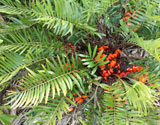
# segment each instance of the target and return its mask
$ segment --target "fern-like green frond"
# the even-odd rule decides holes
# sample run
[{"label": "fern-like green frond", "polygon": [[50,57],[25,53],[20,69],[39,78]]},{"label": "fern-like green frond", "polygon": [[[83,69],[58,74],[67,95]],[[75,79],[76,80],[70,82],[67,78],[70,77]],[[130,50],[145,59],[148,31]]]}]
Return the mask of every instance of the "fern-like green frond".
[{"label": "fern-like green frond", "polygon": [[[33,109],[26,114],[30,116],[32,116],[27,120],[31,123],[29,124],[35,124],[46,123],[50,124],[55,125],[57,121],[61,121],[63,113],[67,114],[67,113],[69,109],[69,105],[67,103],[67,99],[68,101],[67,97],[64,97],[56,96],[56,98],[54,99],[49,98],[49,100],[47,104],[40,105],[38,106],[32,107]],[[37,119],[38,117],[38,121]],[[73,102],[72,103],[73,105]]]},{"label": "fern-like green frond", "polygon": [[[84,14],[82,12],[82,8],[76,3],[72,1],[60,0],[55,0],[52,2],[51,2],[48,0],[42,0],[42,2],[41,2],[37,0],[35,4],[37,5],[37,9],[34,9],[33,11],[33,15],[38,18],[35,19],[39,22],[43,22],[45,26],[46,24],[48,28],[53,29],[54,33],[56,34],[60,34],[63,36],[68,35],[66,34],[70,33],[72,34],[74,26],[75,27],[79,28],[77,29],[82,29],[90,32],[93,33],[97,30],[87,24],[86,21]],[[53,10],[53,3],[55,6],[55,10]]]},{"label": "fern-like green frond", "polygon": [[76,60],[73,56],[71,63],[67,57],[67,59],[63,58],[62,57],[62,61],[58,55],[57,58],[57,62],[53,59],[52,61],[46,60],[46,65],[42,65],[42,70],[37,70],[39,71],[35,72],[30,69],[26,68],[29,72],[28,75],[21,79],[19,87],[19,91],[10,91],[8,99],[9,98],[13,98],[8,103],[8,104],[12,103],[12,108],[23,107],[25,107],[29,105],[36,105],[44,100],[46,104],[47,103],[50,92],[52,91],[52,96],[54,99],[56,92],[60,97],[60,93],[62,90],[63,95],[66,96],[67,92],[67,91],[72,90],[73,86],[76,85],[80,91],[84,92],[84,86],[82,81],[82,77],[83,78],[87,75],[84,69],[83,67],[82,69],[82,64],[79,64],[78,59],[77,57]]},{"label": "fern-like green frond", "polygon": [[[34,23],[39,23],[43,25],[43,26],[47,26],[47,28],[52,29],[55,34],[64,36],[70,33],[71,35],[75,28],[77,29],[84,30],[93,34],[99,34],[96,32],[96,28],[91,26],[87,24],[86,17],[83,12],[83,8],[77,3],[72,0],[71,1],[61,0],[56,0],[52,1],[48,0],[44,0],[40,1],[41,0],[37,0],[34,2],[29,2],[28,4],[20,5],[23,4],[19,1],[14,3],[13,1],[8,2],[10,3],[3,1],[0,12],[7,13],[7,14],[20,14],[21,16],[10,18],[13,19],[19,22],[23,21],[25,22],[20,24],[23,26],[25,26],[20,28],[20,29],[24,29],[28,27],[30,25],[22,25],[27,23],[27,24],[32,22],[32,25],[36,24]],[[23,10],[21,10],[22,6],[25,6],[27,13],[22,13]],[[7,28],[6,26],[5,28],[1,29],[1,32],[5,32]],[[7,25],[8,26],[8,30],[10,29],[11,31],[12,27],[14,30],[15,28]],[[14,9],[13,13],[12,12],[9,8],[14,8],[13,11]],[[28,19],[28,17],[32,17],[32,19]],[[29,20],[24,21],[24,20],[25,18]],[[10,6],[6,8],[5,7],[5,6]],[[19,28],[17,27],[16,27],[17,30]],[[27,3],[26,0],[25,3]]]},{"label": "fern-like green frond", "polygon": [[26,13],[24,14],[26,14],[30,12],[32,12],[28,10],[26,6],[26,0],[24,0],[25,5],[23,4],[21,4],[21,2],[17,0],[16,1],[8,0],[1,0],[0,3],[3,5],[0,5],[0,11],[1,13],[5,13],[13,15],[18,15]]},{"label": "fern-like green frond", "polygon": [[138,124],[144,123],[145,120],[144,120],[143,116],[140,111],[139,111],[132,106],[128,101],[128,100],[125,95],[125,90],[123,89],[123,85],[118,82],[117,82],[110,86],[101,84],[101,88],[102,87],[106,90],[106,94],[104,94],[104,102],[103,100],[104,107],[104,111],[102,115],[102,121],[101,123],[105,125],[110,125],[108,124],[114,125],[118,125],[135,124],[135,123]]},{"label": "fern-like green frond", "polygon": [[87,22],[91,20],[90,19],[91,17],[96,15],[96,13],[98,17],[99,17],[104,14],[107,8],[112,6],[114,4],[120,0],[93,0],[85,1],[87,0],[82,0],[82,3],[85,8],[84,13],[88,14],[87,15],[86,18],[87,16]]},{"label": "fern-like green frond", "polygon": [[106,90],[106,94],[104,94],[104,102],[103,100],[104,107],[104,111],[102,115],[102,124],[107,125],[107,124],[116,125],[124,125],[129,124],[136,123],[138,124],[143,123],[143,119],[139,119],[141,115],[136,115],[141,113],[140,112],[134,109],[133,106],[129,105],[128,101],[125,97],[125,91],[126,90],[122,89],[122,84],[119,84],[118,82],[116,83],[115,83],[111,86],[109,86],[101,84],[101,88],[102,87]]},{"label": "fern-like green frond", "polygon": [[10,32],[20,31],[24,29],[27,29],[36,24],[38,22],[36,22],[29,18],[25,17],[22,16],[22,17],[17,18],[13,17],[9,17],[10,22],[6,22],[1,24],[0,22],[0,26],[1,28],[0,31],[1,35],[4,35],[9,33]]},{"label": "fern-like green frond", "polygon": [[126,95],[128,100],[130,104],[134,106],[135,109],[139,109],[137,110],[139,111],[145,115],[147,114],[148,110],[148,109],[153,108],[154,108],[153,103],[153,102],[157,100],[157,99],[153,94],[152,96],[152,92],[150,88],[142,83],[133,79],[130,79],[132,83],[134,83],[133,85],[129,85],[127,82],[123,81],[122,82],[124,85],[126,91]]},{"label": "fern-like green frond", "polygon": [[[149,0],[145,1],[147,0],[138,1],[138,2],[137,4],[137,0],[132,0],[132,1],[128,3],[128,6],[124,6],[125,10],[128,11],[128,12],[125,12],[129,15],[125,18],[127,18],[127,22],[129,27],[132,27],[132,29],[137,27],[137,25],[147,27],[150,25],[155,25],[155,24],[151,19],[150,21],[150,16],[153,15],[158,8],[159,2],[158,2],[155,0]],[[131,14],[130,15],[129,11],[133,13]],[[127,17],[129,16],[130,18]]]},{"label": "fern-like green frond", "polygon": [[0,64],[0,86],[4,84],[6,82],[14,77],[20,70],[24,68],[24,63],[25,65],[24,58],[24,57],[19,55],[15,53],[5,53],[2,55],[1,53]]},{"label": "fern-like green frond", "polygon": [[141,37],[140,39],[136,33],[135,35],[135,42],[145,50],[156,59],[158,60],[156,61],[159,61],[160,64],[160,39],[159,38],[154,40],[143,40]]},{"label": "fern-like green frond", "polygon": [[[55,37],[55,36],[48,31],[46,31],[43,29],[38,27],[34,27],[27,30],[23,30],[21,33],[17,32],[12,32],[5,35],[6,36],[1,35],[1,40],[3,41],[0,48],[2,48],[1,50],[1,52],[3,48],[3,51],[11,51],[21,54],[19,55],[26,54],[29,50],[33,52],[34,51],[39,50],[37,51],[45,50],[49,52],[50,51],[58,51],[62,45],[62,42],[59,42]],[[46,34],[50,34],[49,36]]]}]

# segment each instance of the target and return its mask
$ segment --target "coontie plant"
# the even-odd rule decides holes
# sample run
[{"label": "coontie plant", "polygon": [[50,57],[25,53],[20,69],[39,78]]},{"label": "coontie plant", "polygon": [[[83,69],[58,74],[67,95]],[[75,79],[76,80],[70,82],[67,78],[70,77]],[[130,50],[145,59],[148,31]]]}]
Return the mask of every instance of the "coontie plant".
[{"label": "coontie plant", "polygon": [[[12,124],[72,124],[76,125],[80,124],[87,125],[111,125],[145,124],[149,125],[158,123],[159,100],[160,64],[160,42],[159,38],[160,28],[159,15],[160,17],[159,0],[153,0],[88,0],[90,1],[82,0],[1,0],[0,3],[0,95],[2,95],[0,102],[2,109],[0,120],[3,124],[11,124],[7,122],[12,120]],[[8,114],[13,111],[16,111],[16,117]],[[10,106],[10,109],[6,109],[4,105]]]}]

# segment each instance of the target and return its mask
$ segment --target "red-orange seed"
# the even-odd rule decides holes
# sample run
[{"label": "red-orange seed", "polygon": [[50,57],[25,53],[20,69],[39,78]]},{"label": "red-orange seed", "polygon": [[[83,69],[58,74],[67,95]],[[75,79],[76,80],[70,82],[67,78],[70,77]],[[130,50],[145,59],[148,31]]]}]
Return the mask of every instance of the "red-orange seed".
[{"label": "red-orange seed", "polygon": [[84,99],[89,97],[87,95],[84,95],[80,96]]},{"label": "red-orange seed", "polygon": [[113,69],[111,68],[110,67],[110,72],[113,73]]},{"label": "red-orange seed", "polygon": [[76,97],[75,100],[76,102],[80,100],[81,98],[80,97]]},{"label": "red-orange seed", "polygon": [[71,64],[71,67],[73,67],[73,64]]},{"label": "red-orange seed", "polygon": [[83,102],[83,99],[79,98],[81,99],[76,103],[79,104]]},{"label": "red-orange seed", "polygon": [[108,92],[108,90],[104,90],[104,92]]},{"label": "red-orange seed", "polygon": [[73,96],[77,96],[77,94],[75,93],[73,93]]},{"label": "red-orange seed", "polygon": [[70,99],[72,98],[68,97],[69,100],[72,100]]},{"label": "red-orange seed", "polygon": [[113,59],[110,63],[110,66],[113,67],[116,65],[116,61],[114,60]]},{"label": "red-orange seed", "polygon": [[124,101],[124,103],[127,103],[127,101]]},{"label": "red-orange seed", "polygon": [[143,75],[139,78],[139,80],[140,82],[145,83],[147,80],[147,75],[145,74]]},{"label": "red-orange seed", "polygon": [[106,108],[113,109],[112,107],[108,106],[106,106],[108,107]]},{"label": "red-orange seed", "polygon": [[139,71],[143,69],[143,67],[141,66],[137,66],[136,70]]},{"label": "red-orange seed", "polygon": [[119,49],[116,50],[117,53],[121,53],[121,50]]},{"label": "red-orange seed", "polygon": [[127,17],[123,17],[123,20],[126,21],[128,20]]},{"label": "red-orange seed", "polygon": [[68,111],[68,112],[72,112],[74,109],[72,106]]},{"label": "red-orange seed", "polygon": [[81,90],[79,93],[80,94],[82,94]]},{"label": "red-orange seed", "polygon": [[117,94],[115,95],[112,96],[115,97],[119,95]]},{"label": "red-orange seed", "polygon": [[13,87],[12,89],[11,87],[10,91],[14,91]]},{"label": "red-orange seed", "polygon": [[76,79],[77,76],[74,74],[73,75]]}]

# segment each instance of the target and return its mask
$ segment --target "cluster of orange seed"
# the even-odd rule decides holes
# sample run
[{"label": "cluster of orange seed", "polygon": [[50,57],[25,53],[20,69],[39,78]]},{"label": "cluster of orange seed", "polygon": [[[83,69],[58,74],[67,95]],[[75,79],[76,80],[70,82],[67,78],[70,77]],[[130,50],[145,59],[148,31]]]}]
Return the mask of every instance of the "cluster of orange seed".
[{"label": "cluster of orange seed", "polygon": [[63,47],[63,50],[67,50],[67,47],[69,49],[70,47],[70,51],[67,51],[64,53],[69,54],[70,58],[71,57],[75,49],[75,47],[71,44],[73,43],[70,43],[66,45]]},{"label": "cluster of orange seed", "polygon": [[104,81],[109,81],[109,79],[113,79],[114,76],[118,76],[120,78],[128,76],[126,75],[132,72],[133,71],[138,71],[142,70],[143,67],[140,66],[130,65],[123,61],[119,58],[121,51],[120,49],[116,49],[113,53],[113,49],[112,51],[108,46],[101,46],[98,50],[97,55],[102,51],[103,52],[102,54],[96,62],[97,62],[102,58],[107,55],[108,55],[105,60],[108,61],[109,61],[109,63],[105,65],[102,65],[99,67],[101,76],[106,80]]},{"label": "cluster of orange seed", "polygon": [[[137,17],[138,19],[138,16],[134,13],[131,11],[129,12],[125,12],[125,16],[123,16],[123,20],[126,24],[127,26],[128,24],[128,28],[131,28],[131,23],[134,23],[132,21],[134,20],[133,16]],[[135,28],[132,30],[137,31],[138,29],[137,28],[139,28],[139,25],[137,25],[136,28]],[[130,19],[133,20],[129,22],[128,20]]]},{"label": "cluster of orange seed", "polygon": [[[74,99],[75,100],[77,104],[81,104],[84,100],[85,99],[89,97],[86,95],[82,95],[81,96],[82,92],[79,92],[80,96],[79,96],[75,93],[73,93]],[[75,108],[71,107],[68,112],[72,112],[74,109]],[[72,100],[69,96],[68,98],[71,100]]]},{"label": "cluster of orange seed", "polygon": [[126,12],[124,18],[123,16],[123,21],[126,22],[126,26],[127,24],[129,29],[130,27],[129,28],[130,23],[127,22],[130,17],[133,21],[134,19],[130,16],[133,14],[131,10],[130,12]]},{"label": "cluster of orange seed", "polygon": [[[113,68],[116,66],[117,60],[116,58],[118,57],[121,51],[122,50],[118,49],[112,54],[110,53],[105,60],[108,61],[109,61],[109,63],[105,65],[102,65],[101,64],[100,69],[102,72],[101,71],[101,76],[107,81],[108,81],[107,77],[114,73]],[[101,51],[103,51],[103,53],[100,57],[96,62],[97,62],[102,58],[105,56],[106,56],[105,51],[109,51],[109,47],[107,46],[100,46],[102,47],[98,48],[97,56],[100,52]]]}]

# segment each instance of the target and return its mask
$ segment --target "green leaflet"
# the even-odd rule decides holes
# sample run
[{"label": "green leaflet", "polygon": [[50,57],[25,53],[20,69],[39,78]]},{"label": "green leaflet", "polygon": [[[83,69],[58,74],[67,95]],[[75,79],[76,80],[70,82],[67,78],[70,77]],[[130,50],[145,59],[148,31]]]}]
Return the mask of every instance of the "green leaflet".
[{"label": "green leaflet", "polygon": [[[26,70],[29,72],[28,75],[23,78],[21,83],[20,90],[23,89],[23,91],[15,92],[10,92],[11,97],[14,96],[9,103],[12,103],[12,108],[25,107],[29,105],[36,105],[42,102],[44,99],[45,103],[47,103],[51,93],[52,97],[53,99],[57,93],[59,97],[62,93],[65,97],[66,96],[68,91],[73,89],[73,85],[74,87],[76,85],[80,91],[84,93],[84,87],[82,79],[83,77],[84,79],[86,74],[83,76],[82,72],[84,72],[83,69],[84,70],[79,63],[75,63],[75,60],[73,56],[72,58],[72,62],[70,62],[70,66],[74,61],[74,68],[75,69],[71,68],[69,70],[67,66],[65,71],[64,68],[64,67],[61,61],[61,59],[58,55],[57,60],[50,60],[52,61],[46,60],[47,66],[42,65],[42,69],[44,70],[39,70],[36,72],[26,67]],[[53,72],[48,72],[50,71],[47,69],[49,69]],[[78,57],[76,57],[77,59],[78,61]],[[82,71],[81,70],[80,68],[82,68]]]}]

